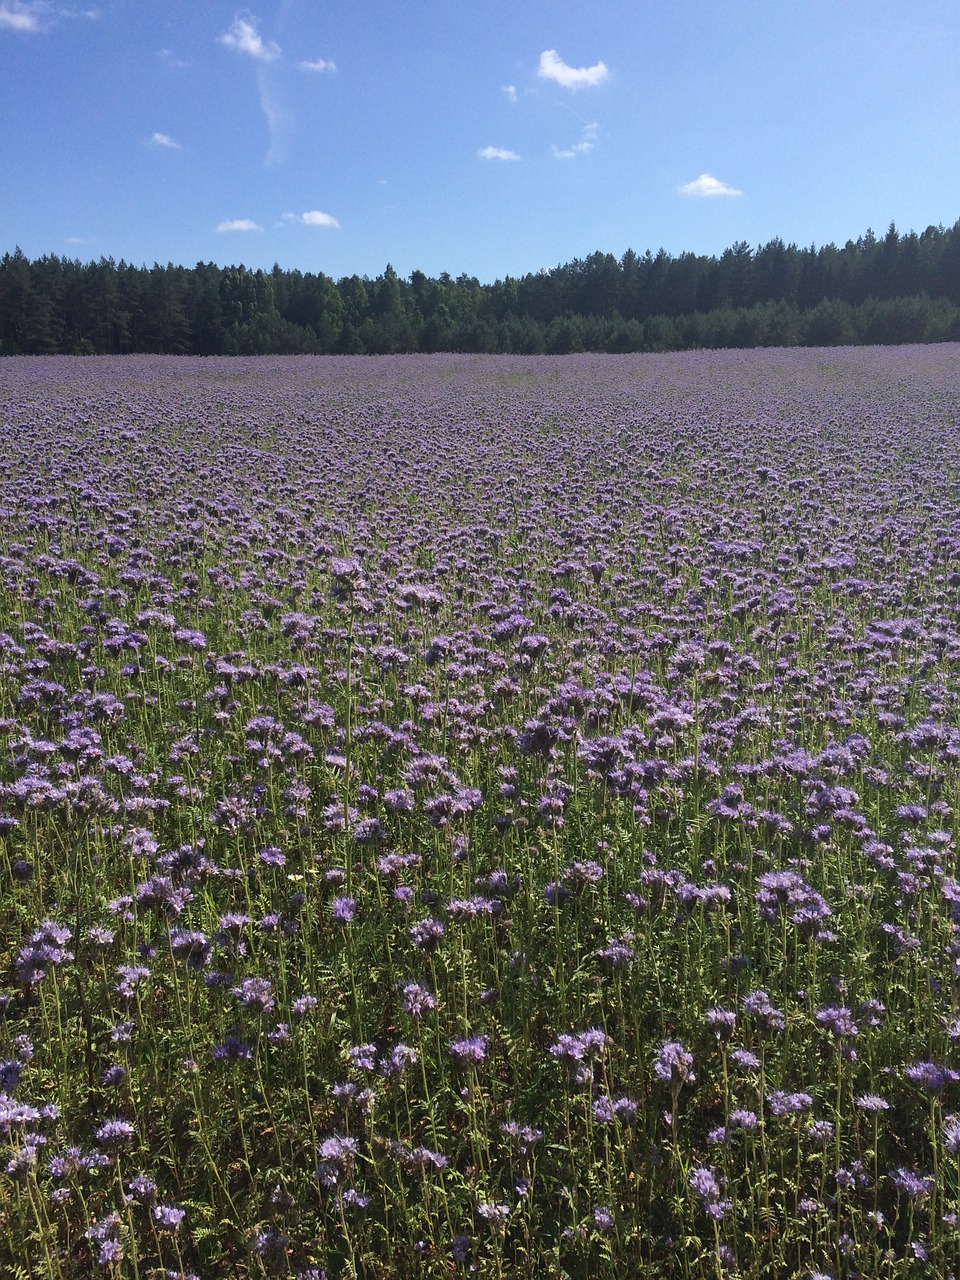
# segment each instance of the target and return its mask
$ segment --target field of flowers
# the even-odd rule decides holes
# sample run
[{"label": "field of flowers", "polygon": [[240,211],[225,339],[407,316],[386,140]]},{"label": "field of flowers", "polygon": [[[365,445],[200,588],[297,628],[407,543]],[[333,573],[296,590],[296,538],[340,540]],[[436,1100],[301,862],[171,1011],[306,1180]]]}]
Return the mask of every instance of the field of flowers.
[{"label": "field of flowers", "polygon": [[6,359],[0,373],[0,1270],[8,1278],[429,1277],[907,1277],[960,1275],[960,348],[944,347],[693,353],[668,356]]}]

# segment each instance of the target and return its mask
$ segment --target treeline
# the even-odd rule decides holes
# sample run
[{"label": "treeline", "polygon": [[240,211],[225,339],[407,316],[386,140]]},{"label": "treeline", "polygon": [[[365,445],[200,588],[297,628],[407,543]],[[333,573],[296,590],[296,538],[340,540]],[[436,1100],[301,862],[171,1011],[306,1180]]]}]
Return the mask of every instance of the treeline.
[{"label": "treeline", "polygon": [[279,353],[380,353],[446,351],[538,353],[660,351],[706,347],[866,344],[960,340],[960,222],[901,235],[893,224],[882,239],[870,232],[844,245],[802,248],[776,239],[756,249],[741,241],[717,256],[624,253],[621,259],[599,252],[556,268],[485,284],[469,276],[430,278],[418,271],[402,280],[390,265],[375,279],[353,275],[336,281],[321,273],[214,265],[140,267],[106,258],[87,263],[51,255],[30,261],[19,249],[0,258],[0,354],[120,354],[129,352],[209,355]]}]

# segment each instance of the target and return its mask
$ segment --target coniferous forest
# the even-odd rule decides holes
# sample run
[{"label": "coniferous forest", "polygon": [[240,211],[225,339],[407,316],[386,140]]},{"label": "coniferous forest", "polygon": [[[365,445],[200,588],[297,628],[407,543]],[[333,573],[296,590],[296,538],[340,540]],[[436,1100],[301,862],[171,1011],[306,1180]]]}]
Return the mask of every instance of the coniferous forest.
[{"label": "coniferous forest", "polygon": [[49,254],[31,261],[18,249],[0,258],[0,354],[368,354],[445,351],[532,354],[595,351],[612,353],[765,346],[918,343],[960,340],[960,224],[901,235],[892,223],[882,239],[869,232],[841,246],[801,247],[776,239],[756,248],[738,241],[717,257],[686,253],[596,253],[560,266],[486,284],[466,275],[432,278],[417,270],[403,280],[389,264],[376,279],[354,275],[335,280],[322,273],[274,268],[270,272],[217,264],[137,266],[108,258],[86,263]]}]

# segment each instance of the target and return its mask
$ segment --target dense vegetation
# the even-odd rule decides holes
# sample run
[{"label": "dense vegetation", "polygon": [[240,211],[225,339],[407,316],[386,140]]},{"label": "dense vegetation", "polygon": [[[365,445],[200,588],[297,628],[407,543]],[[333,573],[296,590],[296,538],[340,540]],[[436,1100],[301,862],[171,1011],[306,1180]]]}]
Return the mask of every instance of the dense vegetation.
[{"label": "dense vegetation", "polygon": [[659,351],[700,348],[933,342],[960,339],[960,222],[900,236],[893,224],[881,240],[870,232],[844,245],[802,248],[775,239],[755,250],[742,241],[716,256],[625,253],[621,259],[600,252],[553,269],[484,285],[469,276],[429,278],[420,271],[403,281],[389,265],[376,280],[353,275],[336,281],[323,274],[275,269],[268,273],[215,265],[139,267],[105,258],[88,264],[49,255],[31,262],[19,250],[0,259],[0,354],[117,354],[134,352],[180,354],[467,352],[541,353]]},{"label": "dense vegetation", "polygon": [[0,1275],[32,1280],[413,1277],[919,1280],[960,1274],[960,594],[959,351],[953,346],[570,358],[496,357],[7,359],[0,366],[0,617]]}]

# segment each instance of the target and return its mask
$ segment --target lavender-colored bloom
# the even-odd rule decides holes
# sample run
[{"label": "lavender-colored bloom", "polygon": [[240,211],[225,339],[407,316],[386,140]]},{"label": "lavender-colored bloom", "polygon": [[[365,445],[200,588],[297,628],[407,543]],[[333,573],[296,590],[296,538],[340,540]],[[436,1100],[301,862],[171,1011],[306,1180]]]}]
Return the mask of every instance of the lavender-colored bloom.
[{"label": "lavender-colored bloom", "polygon": [[156,1183],[150,1178],[143,1174],[137,1174],[127,1182],[126,1187],[130,1196],[139,1203],[150,1203],[155,1199],[157,1192]]},{"label": "lavender-colored bloom", "polygon": [[185,961],[188,968],[194,970],[203,969],[209,962],[213,947],[212,942],[201,931],[178,928],[172,928],[169,935],[170,947],[173,954]]},{"label": "lavender-colored bloom", "polygon": [[654,1075],[657,1080],[667,1085],[673,1090],[678,1090],[685,1085],[693,1084],[696,1079],[693,1069],[694,1062],[693,1055],[678,1041],[666,1041],[661,1044],[653,1069]]},{"label": "lavender-colored bloom", "polygon": [[476,1064],[482,1062],[486,1056],[488,1037],[482,1034],[472,1036],[451,1041],[449,1045],[449,1051],[454,1060],[461,1065]]},{"label": "lavender-colored bloom", "polygon": [[949,1154],[954,1155],[960,1154],[960,1116],[953,1114],[945,1115],[943,1120],[942,1133],[945,1148]]},{"label": "lavender-colored bloom", "polygon": [[231,988],[231,994],[236,997],[245,1008],[258,1014],[262,1014],[271,1010],[275,1007],[276,1002],[272,995],[272,986],[268,979],[261,977],[248,977],[237,987]]},{"label": "lavender-colored bloom", "polygon": [[838,1040],[852,1039],[859,1034],[859,1029],[853,1019],[851,1010],[843,1007],[830,1006],[818,1010],[815,1016],[817,1024],[827,1030]]},{"label": "lavender-colored bloom", "polygon": [[347,1056],[357,1070],[368,1072],[374,1071],[376,1066],[376,1046],[372,1044],[363,1044],[351,1047],[347,1051]]},{"label": "lavender-colored bloom", "polygon": [[136,887],[135,895],[138,905],[145,908],[153,908],[169,919],[176,918],[193,899],[194,895],[187,887],[175,885],[169,876],[156,876]]},{"label": "lavender-colored bloom", "polygon": [[427,917],[412,925],[409,932],[415,944],[421,952],[428,953],[436,949],[444,935],[445,928],[442,922],[432,917]]},{"label": "lavender-colored bloom", "polygon": [[870,1093],[866,1093],[858,1096],[855,1100],[855,1104],[858,1109],[870,1114],[877,1114],[890,1109],[890,1105],[885,1099],[878,1095]]},{"label": "lavender-colored bloom", "polygon": [[636,958],[636,952],[632,944],[634,935],[629,932],[621,936],[609,939],[606,946],[597,950],[596,954],[598,958],[609,961],[614,968],[623,968]]},{"label": "lavender-colored bloom", "polygon": [[918,1061],[907,1066],[904,1070],[904,1074],[907,1080],[930,1095],[939,1095],[950,1085],[960,1080],[960,1075],[957,1071],[935,1062]]},{"label": "lavender-colored bloom", "polygon": [[761,1060],[754,1052],[741,1047],[732,1049],[729,1056],[731,1063],[735,1066],[743,1070],[757,1070],[761,1065]]},{"label": "lavender-colored bloom", "polygon": [[400,1042],[391,1050],[390,1054],[380,1059],[380,1074],[387,1078],[392,1078],[402,1076],[408,1067],[418,1062],[417,1050]]},{"label": "lavender-colored bloom", "polygon": [[711,1028],[720,1042],[725,1043],[731,1039],[735,1031],[737,1018],[734,1011],[715,1007],[708,1010],[705,1016],[706,1025]]},{"label": "lavender-colored bloom", "polygon": [[105,1151],[116,1152],[131,1145],[135,1136],[135,1127],[129,1122],[121,1118],[112,1118],[97,1128],[94,1135],[97,1142]]},{"label": "lavender-colored bloom", "polygon": [[477,1214],[493,1227],[502,1227],[508,1219],[510,1214],[510,1206],[500,1203],[480,1203],[477,1207]]},{"label": "lavender-colored bloom", "polygon": [[332,918],[339,923],[348,923],[353,920],[356,909],[356,900],[353,896],[342,895],[334,898],[331,911]]},{"label": "lavender-colored bloom", "polygon": [[757,990],[744,997],[742,1002],[744,1011],[752,1020],[758,1032],[764,1036],[785,1029],[786,1023],[783,1013],[772,1005],[766,990]]},{"label": "lavender-colored bloom", "polygon": [[589,1084],[593,1078],[593,1062],[600,1057],[611,1042],[604,1032],[597,1027],[584,1032],[572,1034],[561,1034],[557,1041],[550,1049],[551,1055],[567,1062],[573,1067],[573,1077],[577,1084]]},{"label": "lavender-colored bloom", "polygon": [[593,1211],[593,1216],[595,1225],[600,1234],[606,1236],[611,1234],[615,1225],[615,1221],[612,1212],[605,1206],[596,1206]]},{"label": "lavender-colored bloom", "polygon": [[521,1154],[526,1155],[539,1142],[543,1139],[544,1135],[542,1130],[527,1125],[521,1126],[515,1121],[501,1123],[501,1131],[515,1142]]},{"label": "lavender-colored bloom", "polygon": [[813,1096],[801,1091],[790,1092],[777,1090],[767,1094],[766,1101],[772,1115],[778,1117],[794,1114],[798,1114],[811,1108],[813,1104]]},{"label": "lavender-colored bloom", "polygon": [[901,1194],[912,1200],[916,1200],[927,1197],[934,1188],[934,1180],[931,1176],[917,1173],[903,1165],[892,1170],[889,1175],[895,1189]]},{"label": "lavender-colored bloom", "polygon": [[232,1034],[227,1036],[223,1042],[214,1046],[212,1052],[214,1061],[232,1061],[251,1060],[253,1055],[252,1046]]},{"label": "lavender-colored bloom", "polygon": [[730,1210],[733,1204],[730,1200],[722,1198],[721,1187],[714,1171],[707,1166],[697,1165],[688,1176],[688,1183],[701,1208],[713,1219],[719,1222]]},{"label": "lavender-colored bloom", "polygon": [[359,1149],[358,1139],[344,1135],[336,1135],[322,1141],[319,1150],[319,1163],[316,1175],[324,1186],[333,1187],[351,1172]]},{"label": "lavender-colored bloom", "polygon": [[436,999],[426,988],[414,982],[408,982],[402,986],[404,1011],[416,1018],[420,1017],[426,1012],[436,1009]]},{"label": "lavender-colored bloom", "polygon": [[51,968],[73,959],[73,953],[66,948],[72,936],[70,929],[52,920],[46,920],[30,936],[26,945],[20,948],[16,956],[17,981],[23,986],[33,986],[39,983]]},{"label": "lavender-colored bloom", "polygon": [[361,1193],[354,1188],[346,1188],[335,1201],[339,1209],[350,1210],[361,1213],[368,1208],[371,1201],[370,1195]]},{"label": "lavender-colored bloom", "polygon": [[180,1207],[158,1204],[153,1207],[152,1214],[154,1220],[160,1228],[173,1232],[177,1231],[186,1215],[186,1211]]},{"label": "lavender-colored bloom", "polygon": [[614,1098],[607,1095],[601,1095],[594,1099],[591,1105],[592,1113],[597,1121],[604,1124],[612,1124],[617,1120],[625,1124],[633,1120],[638,1109],[638,1103],[625,1096]]}]

